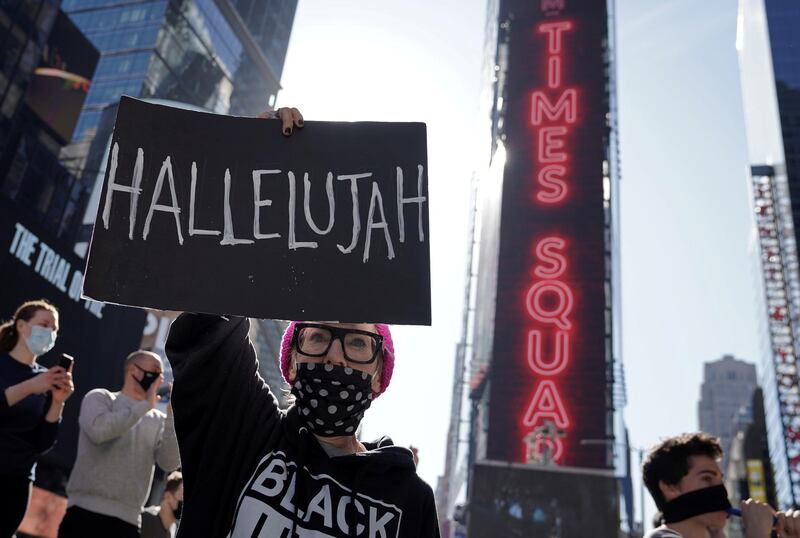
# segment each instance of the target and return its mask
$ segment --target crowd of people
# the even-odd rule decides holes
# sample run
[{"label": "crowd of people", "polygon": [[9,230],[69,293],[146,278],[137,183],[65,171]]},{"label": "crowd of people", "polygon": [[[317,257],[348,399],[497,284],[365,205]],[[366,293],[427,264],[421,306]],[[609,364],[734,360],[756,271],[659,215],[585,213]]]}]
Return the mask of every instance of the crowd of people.
[{"label": "crowd of people", "polygon": [[[390,327],[379,323],[291,322],[284,334],[278,361],[293,398],[288,410],[280,410],[275,397],[260,375],[247,318],[183,313],[172,324],[165,349],[175,378],[166,414],[157,408],[159,387],[164,381],[161,357],[148,351],[134,351],[124,360],[122,386],[117,392],[97,387],[87,393],[80,404],[77,456],[67,486],[68,506],[57,536],[61,538],[125,537],[386,536],[424,538],[440,536],[433,491],[416,473],[415,453],[384,438],[365,443],[356,435],[366,410],[389,387],[396,359]],[[69,362],[46,368],[36,360],[54,347],[60,326],[57,308],[45,300],[24,302],[0,331],[0,538],[13,536],[27,509],[37,458],[54,446],[65,404],[75,389]],[[718,465],[723,453],[717,439],[701,432],[667,439],[651,450],[642,470],[643,479],[662,515],[659,525],[647,538],[721,538],[732,510]],[[763,502],[744,500],[740,512],[747,538],[800,537],[800,511],[778,512]],[[169,474],[159,506],[146,507],[156,465]],[[304,125],[298,110],[283,108],[268,117],[279,119],[285,136]]]},{"label": "crowd of people", "polygon": [[[166,414],[156,408],[159,385],[164,381],[160,357],[144,350],[131,353],[124,362],[122,387],[118,392],[96,387],[80,403],[78,453],[67,485],[68,507],[57,534],[62,538],[80,537],[171,536],[183,536],[286,536],[306,533],[312,535],[437,537],[439,533],[433,491],[416,473],[416,454],[384,437],[372,443],[361,441],[356,435],[366,409],[389,387],[394,365],[394,348],[389,326],[373,323],[291,323],[283,338],[279,361],[284,378],[291,388],[293,405],[281,412],[274,395],[258,373],[256,354],[249,338],[249,319],[183,313],[172,325],[166,347],[175,381]],[[45,368],[35,360],[53,347],[59,328],[58,311],[47,301],[34,301],[23,304],[0,330],[0,387],[4,392],[0,414],[0,488],[12,509],[0,511],[0,536],[12,536],[26,511],[37,457],[54,445],[64,404],[74,390],[70,365]],[[160,507],[143,507],[151,486],[155,464],[167,472],[180,468],[183,474],[170,474]],[[279,119],[285,136],[304,125],[298,109],[284,108],[262,117]]]},{"label": "crowd of people", "polygon": [[[163,381],[161,360],[156,354],[136,350],[125,359],[122,389],[116,392],[100,388],[89,391],[81,402],[77,454],[67,487],[68,507],[59,529],[59,538],[93,536],[154,538],[175,535],[182,499],[182,475],[178,472],[170,474],[161,506],[143,508],[152,484],[155,464],[168,471],[181,467],[173,420],[156,408],[158,387]],[[59,329],[59,318],[57,308],[43,299],[22,304],[9,322],[0,326],[0,385],[5,397],[0,399],[0,485],[3,503],[0,512],[0,537],[13,536],[25,514],[35,474],[36,459],[55,444],[64,405],[74,390],[71,366],[60,364],[48,369],[35,360],[54,347]],[[153,524],[152,515],[158,518],[160,525]]]}]

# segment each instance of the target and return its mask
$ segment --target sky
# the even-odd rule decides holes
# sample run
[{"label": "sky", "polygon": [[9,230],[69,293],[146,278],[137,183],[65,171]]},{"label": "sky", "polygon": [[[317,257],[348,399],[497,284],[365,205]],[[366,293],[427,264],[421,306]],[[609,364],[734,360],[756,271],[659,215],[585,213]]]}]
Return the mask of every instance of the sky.
[{"label": "sky", "polygon": [[626,416],[634,446],[649,447],[663,437],[698,429],[697,409],[704,363],[729,353],[758,365],[757,319],[754,306],[756,277],[750,252],[751,234],[746,172],[748,161],[735,41],[737,5],[733,0],[714,0],[709,2],[624,0],[619,2],[619,88],[622,184],[621,197],[623,350],[629,400]]},{"label": "sky", "polygon": [[472,157],[477,135],[485,8],[482,2],[457,0],[417,1],[364,0],[358,1],[300,0],[289,46],[277,106],[297,106],[308,120],[419,121],[427,123],[433,326],[429,327],[394,327],[396,363],[391,385],[365,415],[363,435],[367,439],[389,434],[397,445],[418,447],[420,459],[418,473],[435,488],[437,476],[443,472],[456,344],[460,340],[469,224],[470,182],[475,163]]},{"label": "sky", "polygon": [[[697,411],[703,364],[727,353],[757,363],[754,273],[749,251],[750,229],[746,173],[747,156],[735,40],[737,3],[733,0],[618,0],[618,87],[621,166],[621,224],[623,351],[629,404],[624,412],[634,446],[650,447],[662,437],[697,429]],[[470,178],[482,151],[479,110],[486,2],[482,0],[384,0],[358,1],[300,0],[284,69],[278,106],[298,106],[308,120],[353,120],[424,121],[428,125],[429,176],[431,227],[433,326],[396,328],[397,364],[391,388],[368,411],[364,429],[366,438],[389,433],[396,443],[420,448],[419,474],[434,487],[443,469],[456,343],[460,340],[469,224]]]}]

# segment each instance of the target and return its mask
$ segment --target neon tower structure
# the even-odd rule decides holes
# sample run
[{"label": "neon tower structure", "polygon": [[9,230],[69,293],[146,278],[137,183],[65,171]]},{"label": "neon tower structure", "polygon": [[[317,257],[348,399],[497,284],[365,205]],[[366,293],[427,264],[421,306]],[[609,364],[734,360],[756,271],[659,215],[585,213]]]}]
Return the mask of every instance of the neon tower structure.
[{"label": "neon tower structure", "polygon": [[[620,412],[626,401],[621,356],[619,261],[619,176],[616,114],[614,4],[605,0],[489,0],[488,5],[484,74],[487,85],[484,104],[490,136],[488,163],[476,179],[474,220],[465,303],[464,337],[457,352],[446,468],[437,490],[441,521],[456,536],[464,519],[459,506],[469,506],[472,466],[476,461],[491,460],[514,463],[622,470],[628,469],[628,450],[614,451],[612,446],[628,442]],[[624,488],[626,525],[630,529],[633,517],[628,486]]]}]

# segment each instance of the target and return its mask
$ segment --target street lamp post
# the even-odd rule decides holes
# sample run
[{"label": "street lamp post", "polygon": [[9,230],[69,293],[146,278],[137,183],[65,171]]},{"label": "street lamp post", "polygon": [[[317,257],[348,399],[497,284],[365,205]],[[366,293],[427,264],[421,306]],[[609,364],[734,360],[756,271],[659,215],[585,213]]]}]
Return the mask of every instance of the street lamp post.
[{"label": "street lamp post", "polygon": [[[641,471],[643,464],[645,449],[635,447],[625,444],[616,442],[612,439],[583,439],[579,441],[581,445],[602,445],[614,447],[621,447],[626,449],[629,453],[629,454],[635,452],[638,456],[639,468]],[[644,485],[642,477],[640,477],[639,486],[641,528],[642,536],[645,528],[645,502]],[[631,533],[633,533],[633,529],[631,529]]]}]

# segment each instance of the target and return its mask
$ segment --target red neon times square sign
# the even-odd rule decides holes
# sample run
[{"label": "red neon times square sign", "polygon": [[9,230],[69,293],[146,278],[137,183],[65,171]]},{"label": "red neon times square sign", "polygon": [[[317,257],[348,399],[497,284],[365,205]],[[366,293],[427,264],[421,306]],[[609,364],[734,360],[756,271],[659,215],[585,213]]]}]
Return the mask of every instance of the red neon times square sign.
[{"label": "red neon times square sign", "polygon": [[594,0],[569,0],[562,2],[506,2],[509,23],[505,121],[507,159],[504,174],[501,217],[500,246],[487,458],[501,460],[592,467],[606,467],[606,447],[580,441],[607,437],[605,213],[603,207],[603,164],[606,135],[605,120],[608,109],[604,74],[605,2]]}]

